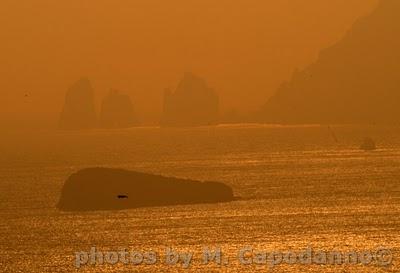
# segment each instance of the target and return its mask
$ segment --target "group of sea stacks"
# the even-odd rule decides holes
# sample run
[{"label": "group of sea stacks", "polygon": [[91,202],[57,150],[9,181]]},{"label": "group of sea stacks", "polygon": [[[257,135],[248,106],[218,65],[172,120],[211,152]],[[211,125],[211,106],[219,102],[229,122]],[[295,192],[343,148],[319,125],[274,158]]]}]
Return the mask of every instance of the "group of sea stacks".
[{"label": "group of sea stacks", "polygon": [[[317,61],[304,69],[295,73],[290,81],[282,85],[260,110],[250,115],[247,121],[253,122],[289,124],[330,124],[367,123],[371,124],[386,123],[398,123],[400,94],[399,90],[400,82],[400,38],[400,0],[381,0],[378,6],[370,15],[358,20],[342,39],[334,45],[322,51]],[[216,124],[218,120],[218,112],[219,100],[217,94],[201,79],[187,72],[174,92],[166,90],[164,98],[164,108],[161,120],[161,126],[199,126]],[[61,127],[66,129],[97,127],[97,122],[93,98],[93,91],[88,80],[81,80],[68,91],[65,107],[61,119]],[[113,92],[104,101],[100,117],[100,126],[105,127],[130,127],[137,123],[129,97]]]},{"label": "group of sea stacks", "polygon": [[[96,128],[127,128],[135,126],[139,123],[135,113],[133,103],[128,95],[119,93],[117,90],[112,90],[102,101],[99,117],[97,114],[94,99],[94,91],[90,82],[87,78],[83,78],[71,86],[67,92],[64,107],[61,114],[59,125],[61,129],[72,130]],[[203,126],[216,124],[218,119],[219,105],[219,98],[215,91],[207,86],[206,81],[190,73],[186,73],[173,94],[169,89],[165,93],[163,114],[161,120],[161,125],[170,127],[193,126]]]},{"label": "group of sea stacks", "polygon": [[129,96],[118,92],[117,90],[111,90],[109,94],[103,99],[99,117],[97,114],[94,99],[94,91],[90,82],[87,78],[82,78],[70,87],[67,92],[64,107],[61,113],[60,121],[59,125],[61,129],[71,130],[78,129],[87,129],[99,127],[102,128],[124,128],[133,126],[137,124],[137,121],[132,102]]}]

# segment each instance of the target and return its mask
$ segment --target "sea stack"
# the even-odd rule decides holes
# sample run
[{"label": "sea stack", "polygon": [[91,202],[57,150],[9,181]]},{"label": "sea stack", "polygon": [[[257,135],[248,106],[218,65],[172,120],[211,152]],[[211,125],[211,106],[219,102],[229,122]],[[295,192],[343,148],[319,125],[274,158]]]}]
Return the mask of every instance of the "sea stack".
[{"label": "sea stack", "polygon": [[101,106],[100,119],[100,126],[103,128],[126,128],[131,127],[137,125],[137,120],[136,118],[133,104],[129,96],[124,94],[119,93],[119,91],[115,90],[111,90],[110,92],[104,99]]},{"label": "sea stack", "polygon": [[59,125],[60,129],[71,130],[88,129],[96,127],[97,123],[97,118],[95,109],[94,98],[94,94],[93,89],[90,82],[87,78],[82,78],[71,86],[68,90],[66,95],[65,102],[63,109],[61,113]]},{"label": "sea stack", "polygon": [[202,182],[191,180],[167,177],[119,169],[97,168],[92,168],[79,171],[68,178],[64,185],[59,202],[57,206],[60,210],[67,211],[121,210],[141,207],[164,206],[192,204],[227,202],[235,200],[232,189],[228,186],[222,183],[216,182]]},{"label": "sea stack", "polygon": [[218,121],[219,103],[219,98],[215,91],[211,88],[209,88],[205,80],[196,76],[191,73],[185,73],[184,77],[179,84],[175,92],[173,92],[167,88],[164,95],[164,105],[163,114],[161,122],[161,126],[174,127],[182,127],[215,125]]}]

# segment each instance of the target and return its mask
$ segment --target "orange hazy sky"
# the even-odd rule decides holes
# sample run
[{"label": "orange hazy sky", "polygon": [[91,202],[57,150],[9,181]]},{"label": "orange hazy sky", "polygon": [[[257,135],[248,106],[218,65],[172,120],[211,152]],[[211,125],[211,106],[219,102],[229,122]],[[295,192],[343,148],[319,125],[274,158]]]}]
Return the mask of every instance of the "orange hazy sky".
[{"label": "orange hazy sky", "polygon": [[140,119],[146,123],[156,123],[159,119],[162,106],[163,88],[170,87],[174,88],[185,71],[190,71],[207,79],[210,86],[215,88],[221,99],[222,112],[235,108],[244,112],[259,108],[284,80],[289,79],[296,68],[301,69],[316,60],[320,49],[327,47],[338,41],[358,18],[371,12],[377,4],[377,0],[170,0],[1,0],[0,7],[0,120],[6,128],[12,124],[20,126],[41,123],[52,126],[56,124],[67,87],[82,76],[89,76],[96,91],[96,105],[110,88],[117,88],[131,96]]}]

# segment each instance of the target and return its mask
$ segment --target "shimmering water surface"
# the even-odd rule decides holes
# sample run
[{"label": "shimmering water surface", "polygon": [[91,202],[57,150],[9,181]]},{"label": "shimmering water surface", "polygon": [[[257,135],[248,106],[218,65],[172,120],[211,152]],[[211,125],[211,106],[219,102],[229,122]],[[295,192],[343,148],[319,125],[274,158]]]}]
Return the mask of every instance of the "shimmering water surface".
[{"label": "shimmering water surface", "polygon": [[[399,272],[400,228],[400,127],[356,126],[333,126],[331,131],[327,126],[308,126],[292,127],[242,125],[211,128],[181,129],[137,128],[128,130],[77,132],[42,132],[27,136],[22,133],[6,133],[1,136],[0,153],[0,272],[247,272]],[[64,181],[73,171],[92,166],[116,167],[188,178],[221,181],[230,185],[241,199],[232,203],[148,208],[109,212],[63,213],[55,208]],[[301,251],[310,246],[317,250],[373,250],[380,247],[390,248],[394,256],[393,265],[389,267],[350,265],[281,265],[271,269],[264,265],[241,266],[236,259],[237,251],[246,246],[267,251]],[[143,251],[153,250],[163,254],[166,247],[195,253],[191,267],[185,270],[181,265],[169,266],[161,261],[155,265],[103,265],[75,268],[75,252],[88,251],[94,246],[103,251],[114,251],[126,248]],[[201,252],[204,247],[220,247],[229,261],[227,266],[202,265]],[[358,147],[365,136],[372,136],[377,142],[379,150],[371,152],[360,151]],[[333,132],[339,141],[334,141]]]}]

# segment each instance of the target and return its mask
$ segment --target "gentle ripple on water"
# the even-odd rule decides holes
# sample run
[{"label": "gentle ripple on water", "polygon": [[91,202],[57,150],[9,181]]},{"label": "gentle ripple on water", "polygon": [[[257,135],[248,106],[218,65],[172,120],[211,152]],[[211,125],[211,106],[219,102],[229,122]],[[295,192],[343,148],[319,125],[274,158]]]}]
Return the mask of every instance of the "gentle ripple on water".
[{"label": "gentle ripple on water", "polygon": [[[262,250],[303,250],[310,246],[317,250],[371,250],[384,246],[392,249],[395,254],[394,266],[388,267],[351,265],[329,266],[280,265],[271,272],[398,272],[400,216],[400,128],[342,126],[334,127],[340,143],[333,142],[326,127],[221,126],[216,128],[174,129],[143,128],[113,132],[101,131],[82,133],[43,133],[35,135],[27,142],[22,135],[2,136],[6,139],[0,144],[4,155],[0,160],[0,267],[2,272],[74,272],[74,253],[96,247],[101,250],[119,250],[129,248],[164,252],[166,246],[183,251],[194,251],[196,260],[189,269],[161,264],[150,266],[110,266],[84,267],[78,272],[268,272],[267,266],[240,266],[236,258],[237,250],[247,245]],[[67,176],[76,170],[90,166],[105,166],[125,168],[204,180],[222,181],[232,186],[241,200],[224,204],[165,207],[109,212],[63,213],[55,209],[62,185]],[[202,248],[206,246],[222,248],[225,255],[232,261],[229,266],[203,266],[200,260]],[[378,140],[379,150],[365,153],[357,149],[359,141],[367,134]]]}]

